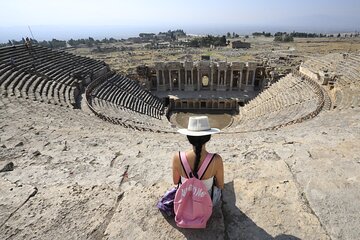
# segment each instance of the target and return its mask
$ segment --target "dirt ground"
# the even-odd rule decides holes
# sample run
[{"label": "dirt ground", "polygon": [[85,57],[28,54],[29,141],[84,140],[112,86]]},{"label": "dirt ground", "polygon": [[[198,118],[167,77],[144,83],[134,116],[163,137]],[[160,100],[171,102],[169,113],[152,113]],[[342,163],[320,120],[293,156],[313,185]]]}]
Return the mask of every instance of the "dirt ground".
[{"label": "dirt ground", "polygon": [[[171,158],[180,150],[192,149],[185,137],[179,134],[169,133],[142,132],[108,123],[87,112],[13,97],[0,97],[0,183],[0,239],[242,239],[246,240],[265,239],[290,240],[303,239],[359,239],[360,233],[360,107],[339,110],[323,111],[313,119],[276,130],[241,133],[217,133],[206,146],[209,151],[219,153],[223,157],[225,172],[225,186],[221,208],[215,210],[206,230],[190,230],[176,227],[174,220],[163,216],[155,206],[159,198],[172,186],[171,171]],[[360,39],[296,39],[294,43],[280,44],[266,38],[249,38],[253,48],[246,50],[233,50],[229,47],[214,49],[177,49],[147,50],[141,45],[133,45],[134,51],[117,51],[106,54],[92,53],[88,47],[68,50],[77,54],[103,60],[119,72],[127,73],[140,64],[151,64],[155,61],[180,60],[186,57],[196,60],[203,54],[211,55],[213,59],[237,61],[277,59],[281,56],[296,55],[290,65],[312,56],[333,52],[351,52],[360,50]],[[289,63],[277,63],[281,67],[287,68]]]},{"label": "dirt ground", "polygon": [[[149,50],[145,48],[145,44],[137,44],[129,42],[122,42],[100,45],[104,48],[108,47],[132,47],[131,51],[126,50],[122,51],[114,51],[106,53],[99,53],[91,51],[95,48],[85,48],[69,49],[68,51],[78,55],[85,56],[104,61],[111,66],[113,70],[126,75],[134,72],[137,66],[143,65],[153,66],[155,61],[183,61],[186,59],[194,61],[200,60],[202,55],[209,55],[213,61],[255,61],[260,63],[266,60],[270,61],[270,65],[275,67],[280,71],[294,65],[298,66],[300,62],[305,60],[309,57],[323,55],[328,53],[341,52],[354,52],[360,50],[360,38],[295,38],[294,42],[290,43],[278,43],[274,42],[272,37],[269,38],[263,37],[230,39],[230,41],[240,40],[252,43],[250,49],[243,49],[233,50],[230,45],[226,47],[208,48],[169,48],[165,49]],[[280,57],[290,56],[294,59],[289,63],[279,62],[277,63],[270,60],[276,60]]]}]

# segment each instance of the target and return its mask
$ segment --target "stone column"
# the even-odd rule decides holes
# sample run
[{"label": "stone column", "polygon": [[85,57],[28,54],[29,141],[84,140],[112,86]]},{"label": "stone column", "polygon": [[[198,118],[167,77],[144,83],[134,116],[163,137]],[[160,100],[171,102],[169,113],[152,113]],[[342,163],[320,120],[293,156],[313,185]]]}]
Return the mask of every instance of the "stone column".
[{"label": "stone column", "polygon": [[169,70],[169,77],[170,91],[174,90],[171,88],[173,87],[172,84],[173,86],[172,82],[173,84],[171,77],[171,70]]},{"label": "stone column", "polygon": [[178,87],[179,91],[181,91],[181,81],[180,76],[181,78],[180,69],[178,69],[178,85],[179,89]]},{"label": "stone column", "polygon": [[249,69],[247,69],[246,76],[246,86],[248,86],[249,82],[248,83],[249,79]]},{"label": "stone column", "polygon": [[[227,72],[225,68],[224,73],[224,81],[223,85],[226,86],[226,78]],[[226,90],[226,87],[225,88]]]},{"label": "stone column", "polygon": [[193,72],[194,70],[192,67],[191,74],[191,84],[194,88],[194,83],[193,78],[194,80],[193,76]]},{"label": "stone column", "polygon": [[159,91],[159,81],[160,83],[159,78],[159,71],[157,68],[156,72],[157,82],[157,91]]},{"label": "stone column", "polygon": [[185,71],[185,86],[188,85],[188,79],[187,74],[188,70],[186,68]]},{"label": "stone column", "polygon": [[210,75],[211,73],[210,78],[210,89],[212,92],[213,88],[213,66],[211,66],[211,71]]},{"label": "stone column", "polygon": [[218,71],[218,75],[217,88],[221,85],[221,79],[220,76],[221,78],[220,70],[219,68]]},{"label": "stone column", "polygon": [[198,67],[198,71],[197,74],[198,72],[197,77],[198,77],[197,82],[197,90],[200,91],[200,70]]},{"label": "stone column", "polygon": [[223,76],[221,85],[224,86],[225,84],[225,75],[226,73],[224,69],[223,71]]},{"label": "stone column", "polygon": [[255,77],[256,69],[254,69],[253,72],[252,84],[250,85],[254,86],[255,81]]},{"label": "stone column", "polygon": [[[164,69],[162,69],[162,85],[165,85],[165,76]],[[166,89],[165,88],[165,90],[166,90]]]},{"label": "stone column", "polygon": [[239,73],[240,74],[238,88],[239,92],[241,90],[242,82],[243,73],[243,69],[241,69]]},{"label": "stone column", "polygon": [[233,81],[233,69],[231,69],[231,73],[230,84],[230,91],[232,91]]}]

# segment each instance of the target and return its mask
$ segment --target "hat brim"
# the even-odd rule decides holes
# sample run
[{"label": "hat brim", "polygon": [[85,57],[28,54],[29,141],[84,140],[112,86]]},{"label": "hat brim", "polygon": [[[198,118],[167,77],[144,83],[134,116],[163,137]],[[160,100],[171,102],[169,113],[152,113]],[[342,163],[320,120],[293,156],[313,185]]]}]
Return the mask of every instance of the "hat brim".
[{"label": "hat brim", "polygon": [[180,129],[176,132],[180,132],[178,133],[189,136],[202,136],[216,134],[220,132],[220,129],[214,128],[209,129],[211,130],[201,131],[190,131],[187,129]]}]

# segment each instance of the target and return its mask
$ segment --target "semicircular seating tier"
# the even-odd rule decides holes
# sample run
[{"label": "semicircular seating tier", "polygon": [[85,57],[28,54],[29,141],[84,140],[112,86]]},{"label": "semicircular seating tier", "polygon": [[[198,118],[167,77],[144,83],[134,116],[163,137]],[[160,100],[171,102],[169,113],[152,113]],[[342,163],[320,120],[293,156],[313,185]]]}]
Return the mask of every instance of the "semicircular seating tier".
[{"label": "semicircular seating tier", "polygon": [[322,85],[329,95],[332,102],[332,109],[345,109],[359,107],[360,105],[360,53],[355,53],[345,54],[335,53],[320,57],[312,58],[304,62],[300,67],[299,71],[303,74],[308,76]]},{"label": "semicircular seating tier", "polygon": [[242,108],[241,108],[239,116],[236,116],[232,125],[227,131],[243,132],[244,131],[255,131],[259,130],[274,129],[288,125],[301,122],[317,115],[323,107],[324,101],[324,97],[323,92],[318,84],[310,79],[291,73],[272,85],[261,93]]},{"label": "semicircular seating tier", "polygon": [[139,83],[124,76],[116,74],[107,79],[91,83],[88,87],[86,91],[87,100],[90,108],[96,115],[108,121],[128,127],[135,128],[140,130],[163,131],[172,131],[172,130],[168,121],[164,115],[164,105],[161,100],[140,86]]},{"label": "semicircular seating tier", "polygon": [[57,51],[36,45],[27,46],[23,45],[17,45],[15,46],[0,48],[0,94],[7,96],[15,96],[55,104],[66,106],[73,108],[76,104],[76,100],[80,93],[84,85],[100,77],[106,76],[109,70],[108,66],[104,62],[85,57],[81,57],[62,51]]}]

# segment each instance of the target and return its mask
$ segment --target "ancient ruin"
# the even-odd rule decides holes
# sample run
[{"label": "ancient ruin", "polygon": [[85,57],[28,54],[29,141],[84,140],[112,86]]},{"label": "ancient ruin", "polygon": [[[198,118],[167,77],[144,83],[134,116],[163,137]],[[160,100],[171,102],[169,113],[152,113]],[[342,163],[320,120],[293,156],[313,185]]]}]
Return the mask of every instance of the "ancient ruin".
[{"label": "ancient ruin", "polygon": [[151,84],[150,88],[159,91],[241,91],[252,91],[261,89],[263,86],[263,81],[265,77],[264,68],[253,62],[230,62],[230,63],[223,61],[216,62],[208,60],[202,60],[195,62],[190,61],[180,62],[156,62],[154,67],[156,72],[156,78],[152,78]]},{"label": "ancient ruin", "polygon": [[[290,69],[287,74],[277,79],[272,79],[264,64],[253,61],[198,60],[154,61],[150,67],[150,76],[141,83],[115,71],[103,61],[34,45],[17,45],[0,49],[0,239],[129,239],[189,239],[357,239],[359,235],[360,141],[360,52],[313,55]],[[205,231],[189,231],[177,228],[172,220],[161,215],[154,205],[162,194],[171,187],[171,155],[182,149],[190,148],[185,138],[176,134],[176,112],[204,113],[225,112],[231,121],[206,145],[210,151],[221,153],[226,171],[222,206],[215,211]],[[222,54],[229,56],[236,51],[228,47]],[[283,51],[292,55],[292,50],[284,47]]]}]

